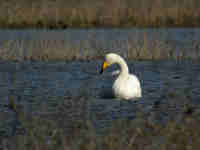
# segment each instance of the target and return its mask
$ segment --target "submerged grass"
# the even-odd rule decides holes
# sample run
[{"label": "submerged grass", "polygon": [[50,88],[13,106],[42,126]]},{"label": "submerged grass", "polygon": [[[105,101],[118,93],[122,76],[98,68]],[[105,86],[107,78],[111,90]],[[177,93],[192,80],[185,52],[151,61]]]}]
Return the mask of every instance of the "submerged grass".
[{"label": "submerged grass", "polygon": [[77,150],[79,149],[84,150],[92,150],[101,149],[118,150],[125,149],[129,150],[152,149],[158,149],[162,150],[173,149],[179,150],[188,149],[198,149],[200,141],[199,137],[200,133],[198,126],[200,122],[193,118],[184,118],[184,125],[177,124],[175,121],[169,121],[167,125],[163,127],[159,125],[154,126],[150,124],[147,120],[141,119],[136,119],[132,121],[123,120],[115,122],[115,124],[105,135],[101,136],[96,135],[92,128],[86,124],[82,123],[76,123],[75,121],[74,131],[69,135],[61,129],[56,127],[52,121],[43,120],[35,118],[34,122],[28,123],[32,125],[27,128],[27,132],[23,135],[15,135],[14,137],[6,138],[1,138],[1,148],[10,150],[14,149],[18,150],[33,149],[41,150],[50,149],[66,150],[64,149]]},{"label": "submerged grass", "polygon": [[90,0],[82,1],[46,0],[37,0],[33,1],[19,0],[17,2],[13,0],[9,0],[5,1],[2,1],[0,7],[0,27],[19,28],[31,27],[38,28],[56,28],[79,27],[96,27],[100,26],[109,27],[126,27],[137,26],[150,27],[148,26],[157,27],[161,27],[180,26],[178,27],[199,26],[200,24],[200,4],[198,0],[175,0],[177,1],[169,0],[148,0],[150,1],[142,0],[127,0],[125,1],[121,0],[101,1],[95,0],[97,1]]},{"label": "submerged grass", "polygon": [[[50,149],[65,150],[97,150],[101,149],[118,150],[124,149],[128,150],[153,149],[165,150],[170,149],[182,150],[185,149],[198,149],[200,145],[200,137],[199,122],[200,124],[199,110],[195,109],[193,111],[189,111],[184,108],[182,111],[175,114],[173,113],[165,123],[157,122],[157,120],[152,118],[164,111],[161,104],[156,104],[155,111],[146,116],[143,111],[138,108],[136,118],[131,120],[121,119],[112,121],[112,127],[105,129],[104,134],[98,134],[92,122],[88,119],[87,104],[89,99],[85,96],[79,96],[75,98],[65,97],[64,102],[59,105],[57,110],[58,111],[52,114],[44,113],[39,113],[38,115],[30,114],[27,117],[23,109],[17,109],[21,106],[15,104],[12,99],[9,107],[17,112],[17,118],[23,126],[24,132],[20,134],[16,132],[13,136],[0,136],[0,148],[10,150],[14,149],[19,150],[35,149],[40,150]],[[184,100],[179,96],[168,97],[168,101],[179,103],[191,100]],[[79,115],[79,119],[73,119],[71,111],[75,111],[75,116]],[[18,117],[21,113],[25,117]],[[187,108],[193,109],[191,106]]]}]

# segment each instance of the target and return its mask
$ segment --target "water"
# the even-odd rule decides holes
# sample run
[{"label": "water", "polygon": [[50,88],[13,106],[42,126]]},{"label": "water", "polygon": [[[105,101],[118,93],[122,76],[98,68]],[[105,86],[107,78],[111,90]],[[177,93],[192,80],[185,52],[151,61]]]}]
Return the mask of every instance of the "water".
[{"label": "water", "polygon": [[[0,67],[0,89],[1,87],[0,96],[1,100],[0,105],[0,110],[5,109],[4,106],[9,103],[7,102],[11,95],[15,97],[18,102],[25,104],[32,108],[32,112],[40,112],[45,103],[46,108],[45,111],[50,112],[55,112],[57,106],[64,101],[64,97],[68,96],[72,99],[82,94],[87,96],[86,101],[89,101],[89,110],[92,115],[100,113],[103,113],[105,117],[103,120],[112,119],[121,117],[130,118],[135,116],[136,106],[135,102],[129,102],[125,101],[121,102],[117,99],[108,96],[111,91],[111,87],[115,77],[111,76],[110,72],[111,72],[117,68],[114,66],[107,70],[103,75],[99,74],[100,66],[102,62],[98,61],[84,62],[77,61],[72,63],[60,62],[27,62],[21,63],[5,62],[1,62]],[[155,101],[160,100],[162,101],[162,96],[167,94],[172,91],[172,92],[179,93],[183,95],[189,95],[196,100],[200,98],[200,64],[198,63],[186,61],[179,62],[173,61],[159,61],[155,62],[151,61],[130,61],[128,64],[131,72],[136,74],[139,78],[141,82],[143,93],[143,97],[136,103],[141,103],[147,110]]]},{"label": "water", "polygon": [[[69,59],[75,55],[81,58],[85,58],[86,56],[95,58],[103,53],[104,54],[109,51],[116,52],[120,54],[125,57],[133,58],[137,57],[136,54],[130,54],[130,51],[136,51],[136,49],[141,51],[140,58],[149,58],[151,54],[161,57],[168,58],[170,54],[170,57],[176,58],[180,56],[183,56],[187,58],[200,58],[200,40],[200,28],[163,28],[155,29],[137,28],[121,29],[115,28],[113,29],[77,29],[55,30],[0,30],[1,37],[0,38],[0,48],[5,51],[1,53],[1,58],[8,57],[14,57],[23,59],[23,56],[28,56],[32,55],[37,57],[48,54],[49,58],[56,60],[65,59]],[[144,52],[141,50],[146,50],[147,54]],[[72,53],[73,49],[73,55],[68,53]]]},{"label": "water", "polygon": [[[199,106],[200,90],[200,64],[196,61],[187,60],[183,61],[139,61],[129,60],[128,64],[131,72],[137,75],[141,81],[143,97],[138,102],[128,101],[121,101],[110,96],[112,86],[115,76],[111,76],[111,72],[118,67],[114,66],[107,70],[101,76],[99,73],[102,60],[94,60],[90,61],[73,61],[69,62],[61,61],[51,61],[47,62],[37,61],[32,62],[30,61],[21,62],[1,61],[0,66],[0,111],[4,112],[9,110],[5,107],[8,103],[11,96],[14,96],[17,103],[21,103],[30,110],[37,113],[42,112],[52,113],[57,111],[57,107],[69,99],[74,99],[83,95],[87,98],[83,99],[88,102],[89,119],[93,121],[96,127],[101,128],[109,125],[110,121],[120,118],[126,118],[131,119],[135,117],[139,109],[148,114],[153,110],[153,106],[155,102],[168,103],[168,99],[169,95],[178,95],[178,98],[173,103],[177,101],[180,105],[184,102],[180,101],[186,97],[190,97],[192,103]],[[78,30],[54,31],[16,30],[12,31],[8,30],[4,30],[0,31],[2,40],[8,40],[12,39],[17,40],[41,40],[51,38],[50,40],[65,40],[72,44],[78,41],[87,39],[88,32],[95,34],[95,40],[102,40],[102,45],[106,44],[104,48],[111,48],[111,51],[115,51],[109,45],[114,40],[125,40],[134,33],[137,33],[137,38],[139,38],[140,32],[148,32],[149,38],[162,37],[160,40],[168,41],[176,47],[188,48],[193,47],[192,41],[200,39],[200,29],[154,29],[150,30],[142,29],[143,30],[129,29],[122,30],[114,29],[102,29],[82,30]],[[126,56],[126,51],[123,51],[123,45],[114,45],[119,49],[121,54]],[[160,36],[150,36],[155,34]],[[78,115],[75,115],[75,120]],[[169,111],[164,113],[169,113]]]}]

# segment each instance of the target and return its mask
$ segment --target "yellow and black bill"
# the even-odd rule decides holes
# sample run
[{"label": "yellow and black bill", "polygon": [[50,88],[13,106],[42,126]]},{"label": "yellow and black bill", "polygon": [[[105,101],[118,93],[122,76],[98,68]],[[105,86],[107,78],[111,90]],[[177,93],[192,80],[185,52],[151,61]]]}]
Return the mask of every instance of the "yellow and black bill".
[{"label": "yellow and black bill", "polygon": [[107,62],[105,60],[101,67],[100,74],[102,74],[105,69],[109,66]]}]

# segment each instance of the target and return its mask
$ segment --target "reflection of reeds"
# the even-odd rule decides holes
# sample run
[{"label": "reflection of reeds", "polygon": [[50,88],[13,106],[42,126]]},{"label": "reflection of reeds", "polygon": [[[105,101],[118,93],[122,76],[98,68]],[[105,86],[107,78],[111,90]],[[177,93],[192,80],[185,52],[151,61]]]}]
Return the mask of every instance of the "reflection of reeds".
[{"label": "reflection of reeds", "polygon": [[135,0],[129,0],[125,1],[121,0],[101,1],[96,1],[88,0],[83,2],[77,1],[70,1],[58,0],[57,1],[45,0],[28,1],[20,0],[16,2],[12,0],[9,0],[5,2],[1,2],[0,9],[0,27],[42,27],[55,28],[78,27],[83,27],[106,26],[140,26],[195,26],[199,25],[199,21],[200,13],[199,4],[198,0],[183,1],[179,0],[175,2],[172,0],[149,0],[148,2],[144,0],[139,1]]}]

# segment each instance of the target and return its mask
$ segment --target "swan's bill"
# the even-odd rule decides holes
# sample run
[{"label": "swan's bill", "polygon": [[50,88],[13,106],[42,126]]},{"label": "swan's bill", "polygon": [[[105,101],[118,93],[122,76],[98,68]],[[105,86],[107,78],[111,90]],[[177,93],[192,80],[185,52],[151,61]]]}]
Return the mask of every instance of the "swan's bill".
[{"label": "swan's bill", "polygon": [[101,75],[105,69],[109,66],[107,62],[105,60],[101,68],[100,73]]}]

